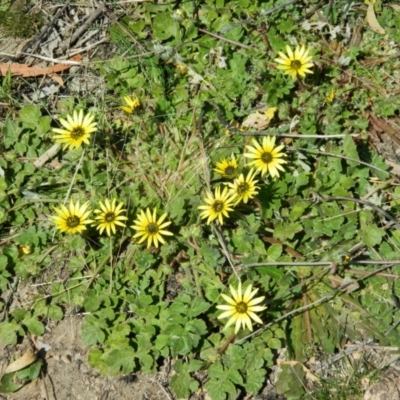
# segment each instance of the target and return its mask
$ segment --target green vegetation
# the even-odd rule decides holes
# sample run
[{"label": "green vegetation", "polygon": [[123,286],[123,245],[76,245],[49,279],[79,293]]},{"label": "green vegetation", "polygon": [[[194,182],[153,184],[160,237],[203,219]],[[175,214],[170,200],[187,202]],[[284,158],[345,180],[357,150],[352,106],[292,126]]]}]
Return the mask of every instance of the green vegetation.
[{"label": "green vegetation", "polygon": [[43,25],[43,18],[40,11],[30,13],[27,7],[22,4],[21,2],[19,6],[12,7],[12,2],[2,2],[0,5],[0,29],[1,37],[6,38],[10,37],[23,38],[28,38],[38,33]]}]

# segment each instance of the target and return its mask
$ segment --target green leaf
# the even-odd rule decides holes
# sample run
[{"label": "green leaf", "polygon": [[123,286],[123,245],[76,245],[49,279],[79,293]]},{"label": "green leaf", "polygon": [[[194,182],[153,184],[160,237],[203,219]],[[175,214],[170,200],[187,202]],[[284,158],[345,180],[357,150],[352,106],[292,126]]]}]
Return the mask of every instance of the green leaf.
[{"label": "green leaf", "polygon": [[44,333],[44,325],[39,321],[38,321],[37,317],[30,317],[32,318],[25,319],[24,318],[23,323],[27,328],[28,330],[35,335],[40,336]]},{"label": "green leaf", "polygon": [[287,222],[284,223],[278,222],[275,226],[274,234],[274,238],[284,241],[288,239],[293,239],[293,238],[296,233],[296,231],[301,231],[302,227],[300,223],[295,222],[291,223]]},{"label": "green leaf", "polygon": [[11,314],[17,321],[22,321],[28,315],[28,311],[23,309],[16,309],[12,311]]},{"label": "green leaf", "polygon": [[4,135],[5,133],[4,141],[4,145],[6,149],[9,148],[13,145],[18,142],[19,134],[20,136],[21,131],[16,122],[10,120],[12,119],[6,119],[6,120],[4,124]]},{"label": "green leaf", "polygon": [[52,119],[48,116],[44,116],[39,119],[39,122],[37,126],[36,127],[36,133],[41,137],[43,137],[46,133],[50,131],[51,123]]},{"label": "green leaf", "polygon": [[50,304],[48,308],[48,310],[47,317],[52,319],[55,320],[60,321],[63,317],[64,314],[62,308],[54,304]]},{"label": "green leaf", "polygon": [[155,259],[152,255],[152,254],[145,252],[141,252],[137,255],[136,260],[137,265],[141,270],[145,270],[153,266],[155,261]]},{"label": "green leaf", "polygon": [[0,271],[5,270],[7,265],[8,259],[5,255],[0,254]]},{"label": "green leaf", "polygon": [[281,20],[277,27],[280,32],[283,33],[291,33],[292,31],[296,29],[294,22],[291,18],[287,18],[289,19],[285,19]]},{"label": "green leaf", "polygon": [[[353,138],[349,135],[345,135],[345,137],[343,141],[343,152],[346,156],[347,157],[352,158],[358,160],[359,158],[358,152]],[[345,161],[348,162],[350,166],[351,165],[357,165],[359,164],[349,161]]]},{"label": "green leaf", "polygon": [[282,254],[282,245],[278,244],[272,244],[269,248],[267,252],[268,256],[273,260],[277,260]]},{"label": "green leaf", "polygon": [[271,277],[274,281],[278,281],[282,278],[283,274],[283,273],[282,269],[277,267],[271,266],[262,266],[260,267],[256,267],[256,270],[259,271],[260,274],[263,275]]},{"label": "green leaf", "polygon": [[141,369],[143,372],[148,374],[156,372],[156,364],[154,355],[146,354],[141,354],[139,355],[138,356],[139,362],[141,366]]},{"label": "green leaf", "polygon": [[163,41],[170,38],[175,38],[176,40],[179,36],[179,23],[173,19],[170,13],[157,13],[153,21],[153,25],[152,25],[154,32],[154,37],[156,40]]},{"label": "green leaf", "polygon": [[188,368],[189,372],[193,372],[198,371],[204,367],[204,362],[200,360],[197,360],[193,359],[195,360],[190,360]]},{"label": "green leaf", "polygon": [[19,327],[18,323],[12,322],[14,321],[10,322],[4,321],[6,322],[0,322],[0,340],[3,345],[13,345],[17,343],[17,336],[16,332],[18,331]]},{"label": "green leaf", "polygon": [[280,340],[275,338],[272,338],[268,340],[267,345],[270,349],[278,349],[278,350],[282,348],[282,345]]},{"label": "green leaf", "polygon": [[230,380],[224,379],[221,380],[212,378],[204,386],[208,392],[212,400],[226,400],[228,394],[235,398],[236,394],[235,386]]},{"label": "green leaf", "polygon": [[104,330],[106,326],[105,322],[101,320],[98,320],[96,317],[88,315],[85,319],[82,324],[81,331],[82,339],[86,346],[93,345],[100,343],[100,344],[104,342],[106,336]]},{"label": "green leaf", "polygon": [[190,321],[185,325],[185,330],[189,333],[191,333],[191,338],[192,336],[193,341],[197,342],[199,335],[205,335],[207,331],[207,327],[204,321],[199,319],[194,320]]},{"label": "green leaf", "polygon": [[167,346],[169,342],[170,337],[169,334],[159,334],[156,339],[155,344],[156,349],[161,350]]},{"label": "green leaf", "polygon": [[70,247],[76,250],[81,249],[83,250],[86,246],[86,242],[85,242],[84,238],[79,235],[72,235],[72,237],[70,243]]},{"label": "green leaf", "polygon": [[12,393],[17,391],[22,388],[25,384],[23,383],[15,383],[15,373],[9,373],[3,375],[0,381],[0,393]]},{"label": "green leaf", "polygon": [[229,369],[227,375],[230,381],[238,385],[242,385],[243,383],[243,378],[239,371],[235,369]]},{"label": "green leaf", "polygon": [[263,356],[259,349],[253,345],[250,348],[246,349],[245,358],[245,364],[246,370],[251,371],[253,371],[257,370],[263,366],[264,362]]},{"label": "green leaf", "polygon": [[304,337],[305,333],[305,328],[303,325],[303,321],[304,319],[302,315],[298,315],[293,318],[293,320],[291,337],[291,341],[295,355],[296,359],[304,362],[306,359],[305,353],[306,355],[306,341]]},{"label": "green leaf", "polygon": [[266,370],[262,369],[257,369],[253,370],[253,369],[247,372],[244,385],[245,388],[247,393],[257,394],[263,386],[265,380],[266,374]]},{"label": "green leaf", "polygon": [[184,215],[186,212],[185,202],[184,198],[180,196],[176,198],[173,202],[170,202],[166,210],[171,214],[169,216],[171,220],[173,220],[176,225],[180,224]]},{"label": "green leaf", "polygon": [[36,379],[39,375],[43,365],[43,360],[39,359],[36,360],[36,361],[27,367],[19,371],[18,372],[17,376],[19,380],[23,380],[26,379],[30,381]]},{"label": "green leaf", "polygon": [[177,397],[182,399],[189,398],[192,392],[191,391],[191,379],[190,374],[185,371],[180,372],[182,373],[178,373],[172,376],[170,380],[170,384],[174,392]]},{"label": "green leaf", "polygon": [[41,116],[40,109],[40,107],[35,105],[26,105],[20,110],[19,117],[21,121],[22,121],[24,125],[33,129],[36,127]]},{"label": "green leaf", "polygon": [[230,346],[227,351],[223,357],[223,361],[224,367],[230,371],[233,370],[238,370],[243,368],[245,364],[245,355],[246,353],[244,349],[240,346]]},{"label": "green leaf", "polygon": [[382,239],[385,235],[385,231],[384,230],[379,228],[376,224],[370,224],[372,225],[365,226],[361,231],[361,239],[365,245],[369,247],[373,247],[381,243]]},{"label": "green leaf", "polygon": [[112,349],[104,352],[102,359],[104,362],[110,369],[111,374],[128,374],[134,370],[136,352],[130,347],[125,346],[116,349]]},{"label": "green leaf", "polygon": [[211,306],[209,303],[203,300],[199,297],[195,297],[191,303],[190,308],[187,313],[189,318],[193,318],[207,311]]},{"label": "green leaf", "polygon": [[278,394],[282,394],[291,399],[297,399],[301,398],[304,393],[304,386],[305,373],[302,366],[300,362],[294,362],[289,364],[281,363],[279,369],[277,373],[276,388]]},{"label": "green leaf", "polygon": [[[200,339],[199,335],[192,332],[196,326],[192,324],[188,324],[187,331],[180,325],[171,325],[166,328],[163,333],[169,335],[168,342],[173,356],[180,355],[185,355],[191,352],[198,344]],[[200,327],[204,329],[205,326],[204,321],[198,321],[204,324]]]},{"label": "green leaf", "polygon": [[103,353],[100,349],[96,348],[93,348],[89,350],[88,358],[88,362],[91,367],[100,369],[100,365],[103,363],[101,359]]},{"label": "green leaf", "polygon": [[84,307],[87,312],[92,312],[97,311],[103,301],[103,300],[102,296],[98,295],[97,291],[96,291],[92,289],[87,291],[83,305]]},{"label": "green leaf", "polygon": [[200,253],[203,257],[205,262],[209,265],[215,266],[219,264],[219,263],[222,259],[222,257],[219,251],[214,247],[206,243],[202,243],[200,250]]}]

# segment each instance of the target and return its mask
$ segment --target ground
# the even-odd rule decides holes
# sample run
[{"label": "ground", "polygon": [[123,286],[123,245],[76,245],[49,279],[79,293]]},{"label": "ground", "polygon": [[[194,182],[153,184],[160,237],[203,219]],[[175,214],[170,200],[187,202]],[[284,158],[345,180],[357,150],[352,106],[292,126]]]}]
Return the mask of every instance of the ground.
[{"label": "ground", "polygon": [[[155,400],[172,398],[164,386],[166,377],[161,373],[153,375],[135,375],[120,377],[103,377],[91,368],[87,362],[87,349],[80,339],[80,331],[81,319],[78,315],[64,319],[59,323],[55,324],[52,328],[48,327],[47,332],[40,338],[40,342],[50,347],[45,356],[46,367],[41,378],[24,387],[16,393],[8,395],[0,395],[0,399],[19,400],[65,400],[69,399],[84,400],[121,400],[125,399],[140,400]],[[23,354],[33,344],[26,338],[22,344],[12,347],[2,348],[0,352],[1,366],[2,371],[8,364],[13,354]]]}]

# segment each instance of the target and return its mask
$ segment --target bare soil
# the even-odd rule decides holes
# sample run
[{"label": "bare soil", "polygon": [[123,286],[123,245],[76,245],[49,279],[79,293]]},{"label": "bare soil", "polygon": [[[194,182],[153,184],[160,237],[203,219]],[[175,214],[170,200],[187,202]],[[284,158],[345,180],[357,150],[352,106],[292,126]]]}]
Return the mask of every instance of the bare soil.
[{"label": "bare soil", "polygon": [[[40,342],[52,348],[44,354],[45,366],[39,379],[24,387],[16,393],[0,395],[0,399],[15,400],[65,400],[69,399],[80,400],[121,400],[125,399],[140,400],[149,400],[172,399],[167,387],[164,374],[160,373],[152,375],[131,375],[123,377],[103,377],[89,366],[87,360],[87,353],[89,348],[85,347],[80,339],[80,331],[81,319],[77,317],[71,317],[58,323],[52,330],[47,332],[40,338]],[[0,374],[10,364],[16,354],[21,355],[33,344],[26,338],[21,344],[5,347],[0,350]]]}]

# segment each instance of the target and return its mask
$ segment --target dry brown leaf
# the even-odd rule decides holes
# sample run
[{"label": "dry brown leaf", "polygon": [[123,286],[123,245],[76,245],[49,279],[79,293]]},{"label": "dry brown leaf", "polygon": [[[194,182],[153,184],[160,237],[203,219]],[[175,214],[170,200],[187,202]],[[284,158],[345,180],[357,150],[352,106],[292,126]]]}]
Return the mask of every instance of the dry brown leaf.
[{"label": "dry brown leaf", "polygon": [[265,111],[264,112],[264,113],[257,112],[249,115],[243,122],[241,127],[244,128],[249,128],[258,130],[262,130],[268,126],[274,115],[276,110],[275,106],[274,108],[270,108]]},{"label": "dry brown leaf", "polygon": [[368,7],[366,19],[371,29],[375,32],[379,34],[385,34],[385,31],[379,23],[376,17],[373,3],[375,3],[371,1],[368,3]]},{"label": "dry brown leaf", "polygon": [[396,163],[386,159],[384,160],[391,168],[391,172],[399,177],[400,175],[400,165]]},{"label": "dry brown leaf", "polygon": [[[43,67],[32,67],[26,64],[15,64],[0,63],[0,76],[5,76],[9,70],[12,76],[16,76],[31,77],[47,75],[57,73],[69,69],[73,65],[65,65],[59,64],[52,66],[41,68]],[[73,57],[68,61],[80,61],[82,58],[81,54]]]},{"label": "dry brown leaf", "polygon": [[370,114],[369,119],[374,128],[379,132],[383,132],[387,134],[396,144],[400,146],[400,133],[399,124],[398,126],[395,119],[395,121],[387,120],[383,118],[379,118],[375,116],[372,114]]},{"label": "dry brown leaf", "polygon": [[51,79],[62,87],[64,87],[64,81],[60,75],[52,74],[50,77]]},{"label": "dry brown leaf", "polygon": [[37,357],[36,353],[30,348],[24,353],[24,355],[12,363],[6,368],[5,373],[6,374],[18,371],[28,366],[34,362],[35,360],[36,362]]}]

